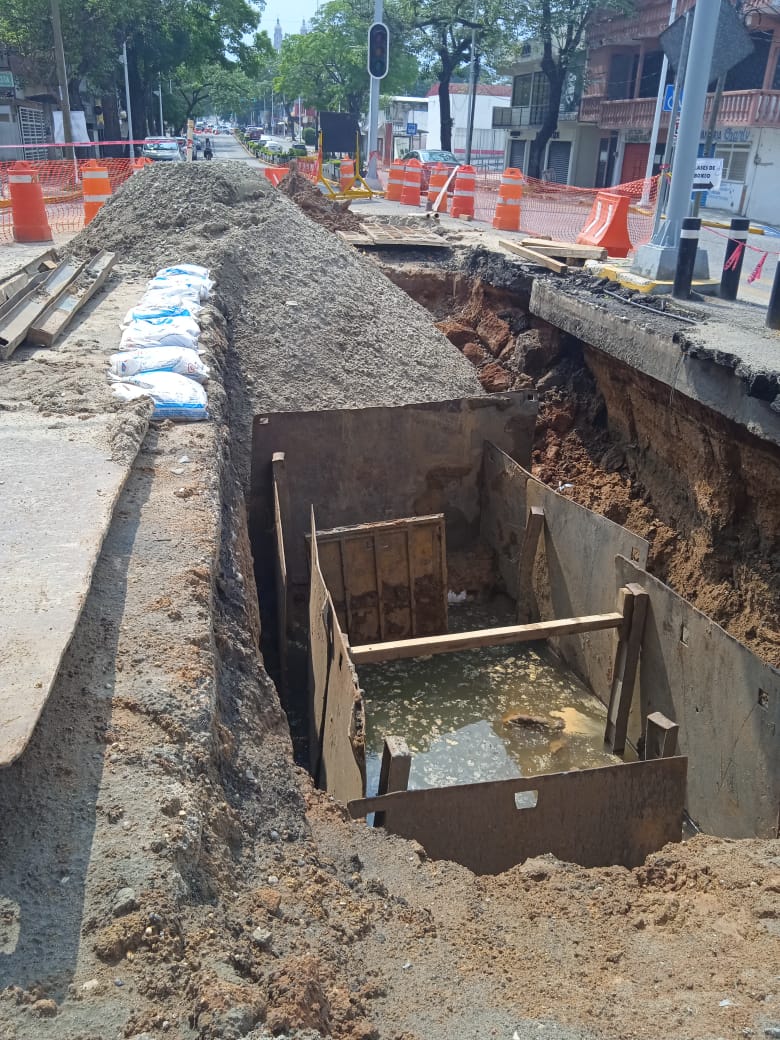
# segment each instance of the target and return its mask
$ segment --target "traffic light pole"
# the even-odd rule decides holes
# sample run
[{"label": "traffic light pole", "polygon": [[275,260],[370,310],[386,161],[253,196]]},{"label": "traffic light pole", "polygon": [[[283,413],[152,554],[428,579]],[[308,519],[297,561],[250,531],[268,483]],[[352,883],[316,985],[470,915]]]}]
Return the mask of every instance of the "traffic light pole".
[{"label": "traffic light pole", "polygon": [[[378,123],[380,79],[370,76],[370,85],[368,143],[368,172],[369,182],[377,179],[376,159],[375,154],[378,148]],[[373,19],[374,23],[381,23],[383,19],[383,0],[374,0],[374,14]]]}]

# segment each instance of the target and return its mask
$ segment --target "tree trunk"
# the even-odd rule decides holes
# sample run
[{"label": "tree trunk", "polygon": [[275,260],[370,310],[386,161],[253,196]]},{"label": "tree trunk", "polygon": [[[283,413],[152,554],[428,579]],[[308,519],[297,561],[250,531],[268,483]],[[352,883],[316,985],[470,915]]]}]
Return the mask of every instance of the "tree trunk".
[{"label": "tree trunk", "polygon": [[562,91],[567,72],[559,66],[552,60],[549,64],[543,62],[542,70],[547,78],[550,88],[548,105],[541,125],[531,145],[527,173],[531,177],[539,178],[542,173],[542,163],[547,144],[557,129]]},{"label": "tree trunk", "polygon": [[441,149],[445,151],[452,151],[452,124],[450,94],[450,83],[453,70],[445,54],[440,54],[442,70],[438,88],[438,93],[440,105],[440,125]]}]

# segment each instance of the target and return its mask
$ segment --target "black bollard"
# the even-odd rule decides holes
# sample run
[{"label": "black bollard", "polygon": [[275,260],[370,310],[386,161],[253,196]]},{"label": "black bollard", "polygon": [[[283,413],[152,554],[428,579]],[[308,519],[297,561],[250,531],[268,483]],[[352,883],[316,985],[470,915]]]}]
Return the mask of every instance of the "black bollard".
[{"label": "black bollard", "polygon": [[684,218],[680,238],[676,270],[672,293],[673,298],[687,300],[690,295],[701,224],[700,218]]},{"label": "black bollard", "polygon": [[769,302],[766,320],[766,327],[776,330],[780,329],[780,262],[778,262],[777,268],[775,274]]},{"label": "black bollard", "polygon": [[[746,218],[736,217],[730,221],[730,233],[726,249],[720,285],[719,295],[722,299],[733,301],[737,299],[738,287],[745,253],[750,221]],[[736,259],[732,258],[737,254]]]}]

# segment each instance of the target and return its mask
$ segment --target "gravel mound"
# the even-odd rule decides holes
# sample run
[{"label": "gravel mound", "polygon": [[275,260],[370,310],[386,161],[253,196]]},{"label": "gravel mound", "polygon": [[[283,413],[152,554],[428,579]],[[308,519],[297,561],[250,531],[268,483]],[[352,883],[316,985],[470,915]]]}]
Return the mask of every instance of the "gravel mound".
[{"label": "gravel mound", "polygon": [[375,263],[305,216],[297,206],[243,162],[157,165],[134,175],[71,244],[71,252],[82,256],[104,247],[118,252],[121,265],[148,276],[165,264],[184,260],[209,266],[216,281],[219,305],[229,318],[232,344],[227,373],[232,425],[237,444],[248,447],[250,418],[261,412],[388,405],[455,398],[483,393],[472,364],[434,327],[431,315],[385,277]]}]

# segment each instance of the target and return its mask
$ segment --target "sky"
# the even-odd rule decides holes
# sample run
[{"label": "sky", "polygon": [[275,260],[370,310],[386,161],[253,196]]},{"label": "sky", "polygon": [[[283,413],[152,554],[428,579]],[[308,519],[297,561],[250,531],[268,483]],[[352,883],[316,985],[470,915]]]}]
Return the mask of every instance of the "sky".
[{"label": "sky", "polygon": [[304,18],[308,23],[318,7],[317,0],[267,0],[266,6],[261,19],[260,29],[265,30],[273,42],[273,33],[278,18],[284,34],[297,34],[300,30]]}]

